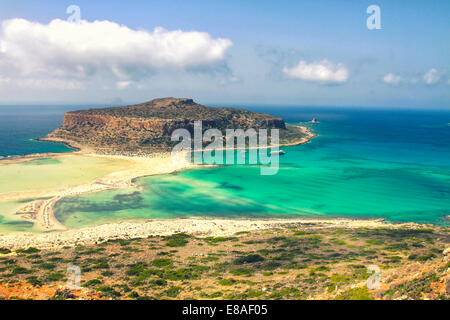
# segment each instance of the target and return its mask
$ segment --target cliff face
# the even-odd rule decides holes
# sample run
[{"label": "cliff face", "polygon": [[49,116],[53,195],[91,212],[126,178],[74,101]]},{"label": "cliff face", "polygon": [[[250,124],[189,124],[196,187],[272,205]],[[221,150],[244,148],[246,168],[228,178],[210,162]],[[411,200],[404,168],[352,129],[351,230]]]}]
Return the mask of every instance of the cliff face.
[{"label": "cliff face", "polygon": [[240,109],[207,107],[197,104],[192,99],[184,99],[166,98],[153,100],[149,102],[132,106],[76,111],[66,113],[61,127],[48,135],[48,139],[55,138],[62,139],[68,142],[74,142],[110,153],[112,151],[144,152],[148,149],[156,149],[167,150],[174,144],[170,139],[172,132],[177,129],[183,128],[193,132],[194,121],[202,120],[203,130],[211,128],[217,128],[225,133],[225,129],[250,129],[270,128],[287,129],[282,119],[265,114],[252,112]]}]

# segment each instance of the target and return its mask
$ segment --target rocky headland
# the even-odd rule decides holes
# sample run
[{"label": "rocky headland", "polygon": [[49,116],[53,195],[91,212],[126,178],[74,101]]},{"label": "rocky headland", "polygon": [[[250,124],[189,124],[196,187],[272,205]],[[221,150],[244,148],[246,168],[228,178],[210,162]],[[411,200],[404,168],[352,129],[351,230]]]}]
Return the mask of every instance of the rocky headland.
[{"label": "rocky headland", "polygon": [[243,109],[207,107],[196,103],[191,99],[163,98],[140,104],[128,106],[67,112],[61,127],[48,135],[44,140],[63,142],[79,148],[87,147],[98,153],[117,154],[146,154],[158,151],[168,151],[177,143],[171,141],[171,133],[177,129],[186,129],[193,133],[195,121],[201,120],[203,132],[211,128],[218,129],[225,133],[225,129],[280,129],[281,143],[290,144],[296,141],[300,144],[308,134],[297,127],[287,127],[283,119],[266,114],[248,111]]}]

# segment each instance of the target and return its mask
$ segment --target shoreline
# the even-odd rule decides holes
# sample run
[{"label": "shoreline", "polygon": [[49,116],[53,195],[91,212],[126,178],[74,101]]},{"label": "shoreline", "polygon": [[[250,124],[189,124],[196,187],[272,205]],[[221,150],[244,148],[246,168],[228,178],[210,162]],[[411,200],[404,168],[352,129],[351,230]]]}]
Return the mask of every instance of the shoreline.
[{"label": "shoreline", "polygon": [[[74,186],[60,190],[55,190],[43,195],[49,197],[48,199],[32,201],[27,203],[15,213],[17,214],[26,213],[26,215],[21,217],[22,220],[34,222],[36,226],[41,232],[56,231],[64,231],[71,230],[62,224],[54,215],[54,206],[60,200],[66,197],[117,189],[132,187],[137,179],[148,176],[163,174],[168,174],[189,169],[214,167],[214,165],[198,165],[188,162],[182,158],[176,162],[172,160],[170,152],[156,152],[146,155],[134,156],[115,154],[98,154],[92,148],[84,146],[76,142],[66,140],[61,138],[46,137],[38,139],[40,141],[47,141],[63,143],[76,150],[71,152],[34,154],[4,158],[0,160],[0,166],[31,161],[44,157],[49,158],[55,158],[67,156],[78,155],[96,157],[101,157],[111,159],[118,159],[130,161],[131,165],[123,170],[114,172],[98,178],[88,183]],[[17,192],[15,193],[5,193],[0,195],[0,200],[18,200],[26,198],[39,197],[44,197],[37,192]],[[277,147],[298,145],[308,143],[315,135],[307,127],[296,125],[302,132],[305,136],[291,143],[279,144]]]},{"label": "shoreline", "polygon": [[[97,153],[93,148],[82,145],[77,142],[71,140],[67,140],[62,138],[52,137],[47,137],[36,139],[38,141],[43,141],[60,143],[64,144],[69,147],[75,149],[75,151],[65,153],[73,153],[77,152],[82,153],[87,153],[99,155],[117,156],[121,156],[134,157],[131,155],[125,155],[110,153],[101,154],[103,153]],[[319,136],[312,132],[311,129],[303,125],[293,124],[288,124],[285,126],[290,126],[295,127],[300,129],[301,133],[305,135],[298,140],[291,142],[286,143],[282,143],[275,145],[270,145],[263,147],[253,147],[251,148],[247,147],[243,150],[257,149],[269,149],[275,147],[294,146],[304,144],[310,142],[313,138]],[[149,153],[143,156],[150,157],[154,154],[163,153],[170,153],[170,151],[155,151],[157,152]],[[196,152],[208,150],[205,147],[200,150],[192,149],[192,152]],[[218,149],[224,151],[230,149],[228,148],[225,147]],[[238,148],[233,148],[236,150],[242,150]],[[33,155],[37,156],[40,154],[35,154]],[[22,156],[17,156],[18,159]]]},{"label": "shoreline", "polygon": [[75,150],[63,152],[53,152],[37,153],[21,155],[14,155],[10,156],[8,155],[4,156],[0,156],[0,165],[20,163],[22,162],[35,160],[35,158],[50,157],[54,157],[67,155],[76,154],[82,151],[82,146],[75,143],[76,142],[71,142],[63,140],[52,139],[45,137],[41,138],[35,139],[32,140],[37,141],[41,141],[48,142],[61,143]]},{"label": "shoreline", "polygon": [[[383,219],[360,219],[338,218],[323,218],[299,217],[282,219],[278,218],[257,219],[242,218],[191,218],[157,219],[147,220],[143,222],[126,222],[108,223],[96,226],[85,227],[80,229],[72,229],[61,232],[56,232],[35,234],[25,233],[0,234],[0,248],[5,248],[11,250],[23,249],[33,247],[40,249],[51,249],[81,245],[96,244],[110,240],[146,238],[150,236],[166,236],[178,233],[184,233],[199,237],[221,237],[234,236],[241,232],[276,230],[295,228],[307,230],[313,230],[329,228],[358,229],[358,228],[373,229],[385,228],[390,229],[423,229],[430,225],[414,223],[395,223],[387,222]],[[432,228],[442,228],[433,224]]]},{"label": "shoreline", "polygon": [[[5,248],[13,250],[34,247],[43,249],[90,244],[95,244],[109,240],[120,239],[145,238],[151,236],[164,236],[183,232],[200,237],[237,235],[235,233],[268,230],[281,230],[295,226],[307,230],[329,228],[361,228],[418,229],[430,227],[437,228],[447,228],[442,226],[409,222],[404,223],[388,222],[383,219],[344,217],[313,217],[307,216],[291,218],[212,218],[204,217],[140,220],[127,220],[84,227],[77,229],[70,229],[64,226],[54,217],[53,207],[56,202],[65,197],[133,186],[137,179],[147,176],[165,174],[192,169],[214,167],[214,165],[196,165],[188,162],[173,164],[170,153],[157,152],[143,156],[136,156],[101,154],[97,154],[90,149],[75,143],[56,138],[44,138],[44,141],[51,141],[65,143],[76,151],[61,153],[53,153],[37,154],[0,159],[0,165],[30,161],[45,157],[54,158],[75,155],[79,155],[114,159],[129,160],[131,164],[122,170],[113,172],[88,183],[52,192],[52,197],[41,201],[36,207],[36,217],[32,221],[44,227],[39,233],[22,232],[0,233],[0,248]],[[298,145],[310,142],[312,138],[317,136],[307,127],[299,125],[305,136],[294,142],[280,145],[277,147]]]}]

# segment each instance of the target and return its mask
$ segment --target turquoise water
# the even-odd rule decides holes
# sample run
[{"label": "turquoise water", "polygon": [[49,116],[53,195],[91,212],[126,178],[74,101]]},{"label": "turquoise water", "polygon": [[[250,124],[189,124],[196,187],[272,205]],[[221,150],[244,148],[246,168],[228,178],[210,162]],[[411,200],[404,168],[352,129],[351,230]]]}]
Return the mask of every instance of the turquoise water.
[{"label": "turquoise water", "polygon": [[347,109],[280,108],[274,109],[254,108],[258,110],[282,116],[289,122],[296,123],[318,117],[321,123],[309,124],[318,137],[308,144],[284,148],[286,155],[281,157],[279,174],[272,176],[261,176],[259,166],[233,166],[187,171],[174,175],[153,176],[139,179],[136,188],[110,191],[68,198],[58,202],[55,212],[58,219],[70,227],[78,227],[126,219],[168,218],[197,216],[218,217],[253,217],[309,215],[318,216],[384,217],[391,221],[408,221],[449,225],[445,217],[450,214],[450,111],[383,111]]}]

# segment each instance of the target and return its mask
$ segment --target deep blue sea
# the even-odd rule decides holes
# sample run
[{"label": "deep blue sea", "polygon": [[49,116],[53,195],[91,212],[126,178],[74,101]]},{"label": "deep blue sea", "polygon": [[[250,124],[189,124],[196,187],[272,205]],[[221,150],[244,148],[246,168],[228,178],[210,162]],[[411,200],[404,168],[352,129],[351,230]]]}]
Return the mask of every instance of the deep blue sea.
[{"label": "deep blue sea", "polygon": [[77,108],[65,106],[0,106],[0,156],[14,156],[38,153],[55,152],[67,152],[73,150],[60,143],[42,142],[35,141],[35,139],[43,137],[61,125],[64,114],[67,111],[77,109]]}]

